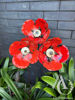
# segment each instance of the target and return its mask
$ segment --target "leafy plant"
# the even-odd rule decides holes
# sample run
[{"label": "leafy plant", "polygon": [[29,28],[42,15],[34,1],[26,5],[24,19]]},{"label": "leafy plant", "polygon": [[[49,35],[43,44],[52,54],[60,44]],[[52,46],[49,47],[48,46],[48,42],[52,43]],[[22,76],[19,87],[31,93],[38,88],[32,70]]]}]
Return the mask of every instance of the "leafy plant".
[{"label": "leafy plant", "polygon": [[[12,65],[13,64],[9,61],[9,57],[8,57],[5,59],[2,58],[0,61],[0,67],[1,65],[0,72],[0,100],[53,100],[53,98],[57,100],[57,99],[61,100],[62,97],[63,100],[66,99],[75,98],[74,94],[75,88],[75,80],[73,74],[74,76],[74,61],[72,57],[70,60],[68,65],[68,67],[66,63],[61,64],[63,65],[62,69],[58,72],[49,72],[45,73],[45,75],[41,77],[41,81],[37,80],[37,81],[33,87],[32,87],[30,83],[29,87],[22,79],[22,76],[25,70],[16,68],[16,67]],[[70,84],[69,81],[66,80],[71,80],[74,88],[73,89],[71,93],[67,95],[63,95],[59,93],[57,86],[59,82],[59,77],[61,74],[64,79],[67,86],[71,85]],[[64,92],[63,91],[63,86],[61,83],[61,90],[64,93],[66,93],[65,89]]]},{"label": "leafy plant", "polygon": [[[32,88],[32,90],[39,90],[37,91],[41,90],[44,91],[44,95],[46,92],[46,96],[45,97],[39,96],[38,99],[35,100],[51,100],[52,99],[53,100],[53,98],[57,100],[58,99],[63,99],[63,100],[67,99],[71,99],[75,98],[74,94],[75,88],[75,83],[74,70],[75,72],[74,67],[74,60],[75,59],[71,58],[68,65],[65,63],[62,64],[63,66],[61,70],[58,71],[60,72],[48,72],[44,74],[46,75],[41,77],[41,81],[36,82],[36,83]],[[60,84],[60,89],[61,87],[62,94],[60,94],[57,87],[60,80],[60,76],[62,76],[64,79],[64,81],[68,87],[72,89],[73,88],[72,92],[69,93],[69,91],[71,91],[69,88],[67,91],[65,90],[63,90],[63,84]],[[71,87],[68,86],[72,85],[71,86]],[[47,95],[48,94],[50,95]],[[64,94],[66,95],[63,95]]]},{"label": "leafy plant", "polygon": [[[7,85],[5,86],[6,91],[8,89],[12,90],[13,93],[14,93],[15,96],[15,99],[18,99],[18,100],[23,100],[22,97],[19,92],[12,80],[8,74],[8,71],[9,71],[8,65],[9,66],[9,58],[7,57],[4,63],[2,69],[0,71],[1,72],[1,76],[3,76],[1,77],[5,83],[6,82]],[[7,100],[8,100],[9,97],[9,100],[10,100],[11,96],[10,97],[8,93],[5,92],[5,90],[1,87],[1,91],[0,91],[1,96],[6,99],[5,97],[7,97]],[[2,95],[3,93],[4,95]],[[11,100],[13,100],[13,98]],[[4,92],[4,93],[3,92]]]},{"label": "leafy plant", "polygon": [[[1,69],[0,70],[0,99],[3,100],[35,100],[36,97],[37,99],[39,95],[38,95],[36,91],[31,91],[31,86],[29,86],[24,82],[23,81],[21,76],[23,75],[24,71],[23,69],[19,69],[12,65],[13,64],[9,61],[9,57],[5,58],[7,59],[1,59],[0,62]],[[42,93],[41,90],[40,92]]]}]

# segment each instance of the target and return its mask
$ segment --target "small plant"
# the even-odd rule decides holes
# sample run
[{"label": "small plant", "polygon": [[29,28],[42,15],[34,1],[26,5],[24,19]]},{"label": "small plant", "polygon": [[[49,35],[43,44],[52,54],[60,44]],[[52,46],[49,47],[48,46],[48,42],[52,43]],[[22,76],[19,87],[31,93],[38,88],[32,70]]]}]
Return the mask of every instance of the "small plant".
[{"label": "small plant", "polygon": [[[53,100],[53,98],[57,100],[58,99],[64,98],[63,99],[63,100],[72,98],[75,98],[74,94],[75,88],[75,80],[73,76],[74,76],[74,61],[72,57],[69,62],[69,66],[68,67],[66,63],[64,63],[62,69],[58,72],[49,72],[45,73],[45,75],[41,77],[41,81],[37,81],[35,85],[32,88],[31,84],[29,85],[28,85],[23,81],[22,76],[25,71],[26,70],[20,69],[16,68],[18,67],[13,66],[11,62],[10,63],[9,58],[8,56],[5,60],[3,59],[0,60],[0,67],[1,65],[0,72],[0,99],[3,100]],[[64,79],[67,84],[65,85],[70,86],[68,85],[69,83],[70,82],[66,82],[66,79],[70,80],[71,82],[72,80],[73,87],[74,87],[72,91],[69,95],[63,95],[58,92],[57,87],[59,80],[57,80],[57,77],[59,77],[59,75],[62,75]],[[62,86],[61,84],[61,88],[62,90]],[[64,93],[66,92],[65,90]]]},{"label": "small plant", "polygon": [[[61,100],[64,99],[62,100],[69,99],[74,99],[75,97],[74,93],[75,91],[75,79],[74,75],[75,77],[74,73],[75,69],[74,68],[74,62],[73,58],[71,58],[68,65],[65,63],[62,64],[63,66],[61,70],[58,71],[60,72],[48,72],[44,74],[46,75],[41,77],[41,81],[37,81],[36,83],[32,88],[32,90],[36,90],[38,92],[38,96],[36,100],[53,100],[54,97],[54,100],[59,100],[57,99]],[[66,85],[68,89],[66,90],[64,89],[63,91],[63,84],[60,84],[60,87],[58,87],[59,82],[60,80],[59,81],[59,76],[62,76]],[[40,94],[40,90],[43,91],[43,94]],[[58,88],[61,88],[61,90],[59,91],[58,92]],[[61,91],[61,93],[59,92]]]}]

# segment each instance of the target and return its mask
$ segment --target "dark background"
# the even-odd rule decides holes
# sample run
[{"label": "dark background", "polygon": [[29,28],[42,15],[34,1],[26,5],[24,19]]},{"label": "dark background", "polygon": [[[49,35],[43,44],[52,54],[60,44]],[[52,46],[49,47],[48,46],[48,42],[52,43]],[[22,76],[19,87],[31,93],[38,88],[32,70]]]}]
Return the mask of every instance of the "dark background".
[{"label": "dark background", "polygon": [[[9,45],[13,42],[17,40],[19,40],[24,37],[24,36],[21,31],[21,26],[25,20],[30,19],[36,20],[38,18],[44,18],[48,23],[51,30],[50,38],[51,37],[58,37],[62,38],[63,44],[64,44],[69,47],[70,52],[70,56],[73,56],[75,59],[75,0],[0,0],[0,58],[3,57],[9,56]],[[37,70],[37,72],[35,76],[37,76],[38,72],[40,76],[39,70],[41,71],[43,70],[41,65],[39,63],[34,65],[33,66],[37,66],[35,70],[35,67],[34,67],[33,72],[34,72],[32,77],[34,77],[34,74]],[[30,68],[29,71],[30,72],[31,72]]]}]

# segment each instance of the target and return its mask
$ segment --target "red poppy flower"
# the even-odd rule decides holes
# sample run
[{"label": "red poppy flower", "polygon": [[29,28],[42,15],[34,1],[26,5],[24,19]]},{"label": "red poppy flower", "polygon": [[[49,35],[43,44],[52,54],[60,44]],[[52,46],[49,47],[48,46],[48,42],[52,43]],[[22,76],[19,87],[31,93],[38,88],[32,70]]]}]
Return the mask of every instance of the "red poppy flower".
[{"label": "red poppy flower", "polygon": [[62,64],[61,63],[65,62],[69,57],[69,52],[67,47],[63,45],[61,45],[62,42],[60,38],[52,38],[54,39],[49,39],[48,41],[43,44],[44,45],[40,47],[39,52],[39,60],[42,65],[43,63],[43,66],[49,70],[54,71],[58,70],[62,68]]},{"label": "red poppy flower", "polygon": [[33,64],[37,62],[38,61],[38,57],[39,53],[37,49],[38,46],[34,44],[36,43],[30,41],[26,38],[26,40],[22,41],[16,41],[10,45],[9,52],[13,57],[12,61],[15,66],[19,68],[23,68],[21,69],[26,68],[30,65],[28,64]]},{"label": "red poppy flower", "polygon": [[38,19],[34,22],[33,20],[26,20],[23,25],[22,28],[22,32],[25,34],[23,35],[27,35],[33,42],[33,40],[37,43],[41,44],[46,41],[49,36],[50,32],[49,28],[48,30],[48,25],[46,21],[43,19],[40,18]]}]

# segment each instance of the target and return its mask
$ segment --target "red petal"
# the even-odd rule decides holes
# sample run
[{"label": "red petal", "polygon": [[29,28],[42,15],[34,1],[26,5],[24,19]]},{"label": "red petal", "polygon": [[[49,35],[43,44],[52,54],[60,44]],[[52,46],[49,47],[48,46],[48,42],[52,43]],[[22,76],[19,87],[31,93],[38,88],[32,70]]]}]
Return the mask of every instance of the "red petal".
[{"label": "red petal", "polygon": [[40,18],[35,21],[35,26],[39,29],[40,27],[41,31],[41,34],[45,34],[45,33],[48,29],[48,25],[46,21],[43,19]]},{"label": "red petal", "polygon": [[33,51],[37,50],[38,46],[38,45],[34,40],[34,38],[29,39],[31,38],[22,38],[21,41],[25,42],[29,42],[29,48],[32,53]]},{"label": "red petal", "polygon": [[22,37],[21,41],[29,41],[29,38],[27,37],[23,38]]},{"label": "red petal", "polygon": [[31,53],[27,54],[24,58],[24,60],[28,61],[30,63],[31,58],[32,60],[32,54]]},{"label": "red petal", "polygon": [[49,28],[46,33],[45,33],[43,38],[46,39],[49,37],[51,31],[50,30]]},{"label": "red petal", "polygon": [[59,45],[63,42],[62,41],[59,37],[57,37],[47,40],[50,41],[52,46],[55,47],[58,45]]},{"label": "red petal", "polygon": [[62,68],[62,64],[59,62],[52,61],[50,62],[44,62],[43,66],[49,70],[50,71],[56,71],[61,69]]},{"label": "red petal", "polygon": [[42,38],[40,38],[39,43],[41,44],[45,42],[48,38],[50,33],[50,32],[49,28],[48,31],[44,33]]},{"label": "red petal", "polygon": [[35,43],[35,41],[31,41],[29,47],[29,48],[32,53],[36,51],[38,48],[38,44]]},{"label": "red petal", "polygon": [[16,41],[10,45],[9,49],[9,53],[12,55],[16,55],[22,51],[20,49],[29,45],[29,42],[25,41]]},{"label": "red petal", "polygon": [[15,42],[11,44],[9,48],[9,52],[11,55],[15,55],[21,52],[20,51],[19,49],[20,47],[20,42],[19,41],[15,41]]},{"label": "red petal", "polygon": [[30,34],[32,29],[34,28],[34,21],[32,20],[26,20],[23,25],[22,28],[22,32],[26,35]]},{"label": "red petal", "polygon": [[47,49],[51,46],[52,46],[52,42],[51,44],[50,40],[46,41],[43,45],[43,47]]},{"label": "red petal", "polygon": [[57,52],[57,53],[62,55],[61,59],[59,61],[62,63],[66,61],[69,57],[69,51],[67,47],[63,45],[61,46],[60,46],[56,48],[53,49]]},{"label": "red petal", "polygon": [[32,58],[30,59],[30,63],[33,64],[37,62],[38,61],[39,51],[37,50],[32,54]]},{"label": "red petal", "polygon": [[49,48],[42,46],[39,48],[40,53],[41,51],[42,53],[42,54]]},{"label": "red petal", "polygon": [[40,51],[39,54],[39,61],[42,65],[46,60],[47,62],[47,58],[46,55],[41,53]]},{"label": "red petal", "polygon": [[23,58],[23,55],[21,53],[13,57],[12,61],[15,66],[22,69],[27,68],[29,66],[29,62],[24,59],[26,58]]},{"label": "red petal", "polygon": [[40,18],[38,18],[35,23],[38,25],[40,25],[42,28],[42,26],[46,28],[47,29],[48,28],[48,24],[44,19]]},{"label": "red petal", "polygon": [[61,39],[57,37],[57,38],[48,39],[48,41],[43,44],[44,48],[48,49],[50,46],[55,47],[61,44],[62,42],[62,40]]}]

